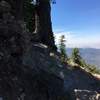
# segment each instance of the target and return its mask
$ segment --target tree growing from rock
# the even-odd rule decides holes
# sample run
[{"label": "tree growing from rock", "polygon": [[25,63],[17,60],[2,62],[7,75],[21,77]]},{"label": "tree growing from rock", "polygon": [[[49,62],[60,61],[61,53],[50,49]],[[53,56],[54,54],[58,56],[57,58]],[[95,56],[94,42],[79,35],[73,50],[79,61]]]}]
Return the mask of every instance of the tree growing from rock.
[{"label": "tree growing from rock", "polygon": [[71,57],[72,61],[80,66],[85,68],[87,65],[85,61],[81,56],[80,52],[78,48],[74,48],[72,52],[72,56]]},{"label": "tree growing from rock", "polygon": [[63,34],[60,38],[59,48],[61,55],[61,61],[63,62],[67,62],[68,57],[66,52],[66,48],[65,41],[66,43],[65,36]]},{"label": "tree growing from rock", "polygon": [[81,56],[78,48],[74,48],[72,52],[72,57],[71,57],[74,63],[79,64],[77,65],[81,65],[82,57]]}]

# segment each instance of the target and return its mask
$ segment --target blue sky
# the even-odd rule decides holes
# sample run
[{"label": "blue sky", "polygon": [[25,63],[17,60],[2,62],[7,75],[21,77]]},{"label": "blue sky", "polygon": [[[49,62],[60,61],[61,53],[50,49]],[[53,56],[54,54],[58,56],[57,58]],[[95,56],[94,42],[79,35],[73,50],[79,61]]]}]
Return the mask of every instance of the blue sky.
[{"label": "blue sky", "polygon": [[[66,37],[66,41],[67,39],[66,45],[69,47],[83,47],[100,48],[100,16],[100,0],[56,0],[57,3],[53,5],[52,6],[52,22],[53,30],[57,39],[58,39],[60,35],[64,34]],[[58,43],[58,40],[56,40],[56,43]]]}]

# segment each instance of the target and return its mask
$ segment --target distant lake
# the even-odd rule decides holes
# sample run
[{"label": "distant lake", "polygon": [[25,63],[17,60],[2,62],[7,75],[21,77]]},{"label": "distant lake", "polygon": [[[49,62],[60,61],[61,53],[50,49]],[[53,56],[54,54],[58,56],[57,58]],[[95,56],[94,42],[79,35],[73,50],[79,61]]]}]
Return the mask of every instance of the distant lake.
[{"label": "distant lake", "polygon": [[[94,65],[100,69],[100,49],[88,48],[79,48],[81,56],[82,56],[85,61],[89,64],[90,64]],[[68,48],[67,51],[68,56],[70,56],[72,52],[72,48]]]}]

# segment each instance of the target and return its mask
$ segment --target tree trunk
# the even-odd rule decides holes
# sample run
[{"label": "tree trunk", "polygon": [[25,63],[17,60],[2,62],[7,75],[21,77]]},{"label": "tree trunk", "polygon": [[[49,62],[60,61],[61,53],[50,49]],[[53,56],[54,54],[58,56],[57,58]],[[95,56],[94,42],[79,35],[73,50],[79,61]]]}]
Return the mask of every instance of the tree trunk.
[{"label": "tree trunk", "polygon": [[24,0],[16,0],[15,2],[15,6],[16,18],[22,20],[23,18],[23,8]]},{"label": "tree trunk", "polygon": [[51,47],[55,47],[55,44],[52,30],[51,15],[51,10],[50,1],[48,0],[49,1],[43,0],[39,0],[38,3],[37,9],[36,12],[38,18],[34,19],[36,20],[36,26],[35,24],[36,28],[37,32],[38,30],[37,34],[38,33],[42,42],[43,43]]}]

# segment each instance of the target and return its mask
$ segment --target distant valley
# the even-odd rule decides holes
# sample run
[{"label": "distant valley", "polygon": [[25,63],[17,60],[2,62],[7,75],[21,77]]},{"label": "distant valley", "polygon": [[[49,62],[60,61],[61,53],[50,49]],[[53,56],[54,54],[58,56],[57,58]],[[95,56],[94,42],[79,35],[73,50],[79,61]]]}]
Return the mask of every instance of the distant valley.
[{"label": "distant valley", "polygon": [[[85,61],[89,64],[90,64],[94,65],[100,69],[100,49],[88,48],[79,48],[81,56],[82,56]],[[72,50],[72,48],[67,48],[67,52],[68,56],[71,56]]]}]

